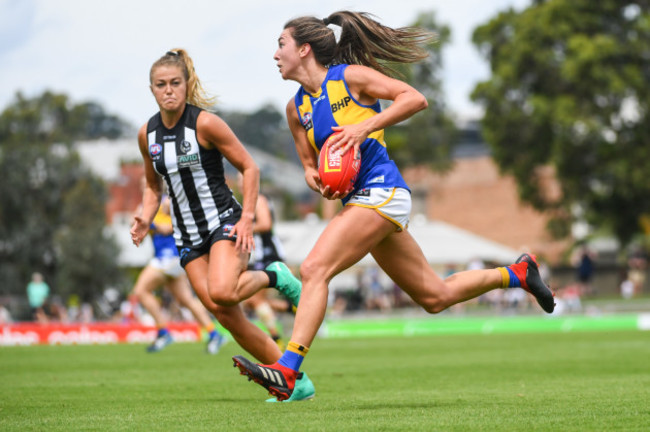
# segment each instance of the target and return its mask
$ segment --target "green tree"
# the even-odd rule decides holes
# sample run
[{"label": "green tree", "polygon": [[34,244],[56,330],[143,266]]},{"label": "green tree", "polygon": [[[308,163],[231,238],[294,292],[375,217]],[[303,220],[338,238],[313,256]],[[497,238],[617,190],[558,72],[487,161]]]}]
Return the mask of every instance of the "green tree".
[{"label": "green tree", "polygon": [[392,127],[385,132],[391,156],[400,166],[427,164],[436,169],[447,169],[450,165],[452,148],[458,137],[458,132],[446,106],[441,77],[443,64],[442,51],[445,45],[449,43],[450,35],[450,27],[437,23],[434,12],[424,12],[419,14],[411,26],[424,28],[438,35],[425,46],[430,55],[426,60],[413,64],[404,64],[392,66],[403,78],[407,82],[423,94],[426,98],[429,105],[427,109],[415,115],[407,121]]},{"label": "green tree", "polygon": [[116,265],[115,257],[119,254],[119,250],[113,238],[105,229],[105,204],[107,197],[106,188],[100,180],[92,176],[83,176],[71,188],[66,191],[62,199],[61,223],[54,234],[54,243],[58,253],[58,271],[56,277],[59,294],[66,296],[74,293],[83,300],[90,301],[98,293],[98,289],[120,281],[121,275]]},{"label": "green tree", "polygon": [[102,107],[92,101],[76,105],[71,103],[68,96],[47,91],[32,99],[25,98],[19,91],[16,95],[14,102],[0,114],[0,143],[6,143],[10,141],[49,144],[58,143],[69,144],[76,140],[88,140],[102,137],[111,138],[116,138],[132,132],[132,127],[127,123],[114,115],[107,114]]},{"label": "green tree", "polygon": [[[484,106],[483,133],[501,170],[516,177],[522,199],[539,209],[552,211],[556,217],[552,225],[557,235],[567,235],[568,226],[578,216],[595,226],[608,228],[625,244],[639,232],[642,216],[650,213],[650,183],[647,178],[650,168],[650,131],[647,127],[650,110],[650,3],[646,0],[604,0],[596,2],[589,0],[538,0],[521,12],[508,9],[475,30],[472,40],[490,64],[492,77],[475,87],[472,98]],[[561,185],[562,195],[557,199],[549,199],[540,181],[540,167],[552,166]]]},{"label": "green tree", "polygon": [[119,281],[115,259],[117,247],[114,241],[104,233],[106,191],[102,181],[83,168],[72,144],[74,140],[110,136],[116,133],[112,125],[125,124],[111,116],[102,117],[94,104],[72,105],[65,96],[47,92],[31,100],[18,95],[15,102],[0,114],[0,172],[4,173],[0,186],[0,294],[22,295],[31,272],[40,270],[56,294],[65,295],[73,292],[88,300],[105,286]]},{"label": "green tree", "polygon": [[218,113],[229,125],[240,140],[246,145],[250,145],[265,151],[278,157],[288,160],[298,161],[293,141],[287,126],[284,111],[280,112],[274,105],[266,104],[261,107],[252,113],[238,112],[220,112]]}]

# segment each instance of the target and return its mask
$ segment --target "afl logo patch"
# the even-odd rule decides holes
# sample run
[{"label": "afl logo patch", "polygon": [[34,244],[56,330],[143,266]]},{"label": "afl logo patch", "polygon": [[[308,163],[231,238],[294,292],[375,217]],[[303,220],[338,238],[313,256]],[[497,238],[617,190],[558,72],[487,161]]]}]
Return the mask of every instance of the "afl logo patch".
[{"label": "afl logo patch", "polygon": [[162,145],[161,145],[157,143],[154,143],[149,146],[149,151],[151,158],[155,161],[160,160],[162,153]]},{"label": "afl logo patch", "polygon": [[306,112],[302,117],[301,121],[302,125],[305,130],[309,130],[313,128],[312,116],[310,112]]},{"label": "afl logo patch", "polygon": [[222,234],[225,238],[226,236],[230,238],[235,239],[237,238],[237,234],[232,235],[232,238],[230,235],[231,232],[234,227],[234,225],[232,224],[224,224],[222,227]]}]

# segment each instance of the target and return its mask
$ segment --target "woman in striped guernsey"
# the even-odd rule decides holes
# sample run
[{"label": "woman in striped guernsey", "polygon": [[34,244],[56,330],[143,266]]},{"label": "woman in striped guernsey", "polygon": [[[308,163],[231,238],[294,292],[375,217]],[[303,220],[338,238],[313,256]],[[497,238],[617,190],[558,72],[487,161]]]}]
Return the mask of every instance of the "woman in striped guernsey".
[{"label": "woman in striped guernsey", "polygon": [[[179,251],[181,262],[198,297],[243,348],[261,361],[277,361],[281,353],[276,343],[265,333],[246,318],[239,303],[265,287],[275,287],[297,305],[300,295],[301,284],[284,264],[277,262],[260,271],[246,271],[249,255],[254,246],[253,221],[259,186],[259,169],[245,148],[224,121],[217,116],[204,110],[213,103],[206,94],[195,72],[192,60],[184,49],[177,49],[168,52],[153,64],[150,71],[150,88],[160,109],[138,132],[138,142],[144,162],[146,182],[141,213],[135,218],[131,231],[132,241],[137,247],[146,235],[160,204],[163,178],[170,196],[175,243]],[[224,156],[243,176],[243,205],[235,199],[225,180],[223,162]],[[313,397],[313,386],[308,382],[308,389]]]}]

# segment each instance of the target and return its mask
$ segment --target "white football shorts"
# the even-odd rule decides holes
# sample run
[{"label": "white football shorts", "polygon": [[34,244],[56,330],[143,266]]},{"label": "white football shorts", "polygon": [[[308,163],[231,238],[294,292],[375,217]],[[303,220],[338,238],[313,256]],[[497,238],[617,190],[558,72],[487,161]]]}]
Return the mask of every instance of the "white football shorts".
[{"label": "white football shorts", "polygon": [[155,257],[150,260],[149,265],[150,266],[159,270],[165,275],[171,278],[176,278],[180,276],[184,271],[180,264],[180,260],[178,256],[171,256],[167,257],[163,257],[161,258]]},{"label": "white football shorts", "polygon": [[393,223],[397,225],[399,232],[408,226],[411,209],[411,194],[407,189],[401,188],[368,188],[357,191],[346,204],[373,209],[379,214]]}]

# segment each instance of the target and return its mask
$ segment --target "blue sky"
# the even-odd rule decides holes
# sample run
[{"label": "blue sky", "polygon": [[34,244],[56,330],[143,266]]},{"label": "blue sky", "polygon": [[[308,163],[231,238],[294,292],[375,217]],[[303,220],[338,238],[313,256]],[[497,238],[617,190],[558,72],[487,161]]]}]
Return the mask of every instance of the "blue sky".
[{"label": "blue sky", "polygon": [[224,109],[252,110],[267,102],[282,108],[297,89],[296,83],[282,81],[272,58],[284,22],[294,17],[308,15],[323,17],[336,10],[344,9],[370,12],[386,25],[397,27],[410,24],[421,11],[435,11],[439,23],[448,25],[452,31],[452,41],[444,52],[444,82],[447,104],[459,117],[477,117],[481,110],[469,101],[469,94],[477,82],[488,77],[488,67],[471,43],[472,30],[509,7],[519,10],[529,5],[531,0],[340,0],[299,1],[295,0],[238,0],[227,5],[217,1],[186,0],[182,2],[165,0],[113,0],[101,2],[89,0],[0,0],[0,97],[0,111],[11,103],[17,90],[31,97],[47,89],[67,94],[76,103],[93,100],[101,104],[109,113],[118,115],[137,126],[144,123],[157,108],[148,88],[148,74],[151,64],[168,49],[179,46],[187,49],[195,62],[195,67],[207,90],[218,97]]}]

